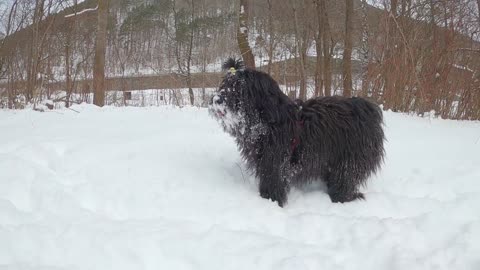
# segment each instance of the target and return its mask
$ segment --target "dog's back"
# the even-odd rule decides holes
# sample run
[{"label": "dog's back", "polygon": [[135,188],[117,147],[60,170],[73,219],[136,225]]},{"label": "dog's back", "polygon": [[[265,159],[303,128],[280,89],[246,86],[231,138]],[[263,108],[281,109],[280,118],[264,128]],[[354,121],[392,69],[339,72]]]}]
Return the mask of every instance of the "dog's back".
[{"label": "dog's back", "polygon": [[[310,99],[303,103],[300,109],[298,118],[303,124],[302,140],[305,147],[309,147],[310,149],[303,149],[313,156],[317,153],[323,154],[313,162],[307,165],[311,170],[320,169],[323,179],[331,183],[349,181],[348,186],[356,186],[365,182],[368,177],[378,169],[383,159],[384,153],[383,143],[384,139],[384,133],[382,128],[383,120],[382,112],[379,106],[362,98],[349,98],[335,96]],[[317,164],[325,165],[319,168]]]}]

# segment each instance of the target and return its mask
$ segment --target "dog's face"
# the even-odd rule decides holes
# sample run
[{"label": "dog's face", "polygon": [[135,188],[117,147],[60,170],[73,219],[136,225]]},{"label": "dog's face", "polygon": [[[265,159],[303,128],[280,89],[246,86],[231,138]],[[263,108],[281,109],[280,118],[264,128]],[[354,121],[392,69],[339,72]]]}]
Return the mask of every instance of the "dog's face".
[{"label": "dog's face", "polygon": [[211,115],[219,121],[227,132],[235,136],[238,132],[243,133],[244,127],[244,119],[245,113],[243,109],[242,92],[242,84],[238,72],[229,72],[225,77],[219,88],[215,93],[210,103],[209,110]]}]

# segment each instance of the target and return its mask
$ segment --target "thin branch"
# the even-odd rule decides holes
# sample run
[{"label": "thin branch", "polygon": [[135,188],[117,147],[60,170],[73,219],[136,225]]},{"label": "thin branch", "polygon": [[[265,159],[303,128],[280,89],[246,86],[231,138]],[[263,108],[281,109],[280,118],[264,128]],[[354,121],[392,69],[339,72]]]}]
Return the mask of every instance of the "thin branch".
[{"label": "thin branch", "polygon": [[98,5],[94,8],[85,9],[79,12],[77,12],[63,16],[66,18],[67,18],[83,14],[84,13],[92,11],[96,11],[98,9]]},{"label": "thin branch", "polygon": [[449,52],[456,51],[465,51],[477,53],[480,53],[480,49],[466,48],[456,48],[448,50]]}]

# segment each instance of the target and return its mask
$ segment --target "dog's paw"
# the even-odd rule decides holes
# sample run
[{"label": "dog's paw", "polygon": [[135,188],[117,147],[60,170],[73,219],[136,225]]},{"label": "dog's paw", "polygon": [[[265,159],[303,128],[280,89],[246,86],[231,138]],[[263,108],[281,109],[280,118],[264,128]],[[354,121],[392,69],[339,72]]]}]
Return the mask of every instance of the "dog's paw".
[{"label": "dog's paw", "polygon": [[335,203],[343,203],[353,201],[358,199],[359,200],[365,200],[365,197],[363,193],[357,192],[358,193],[348,194],[339,194],[337,193],[329,194],[330,197],[332,202]]},{"label": "dog's paw", "polygon": [[286,197],[286,193],[284,192],[272,192],[260,191],[260,196],[265,199],[268,199],[274,202],[278,202],[276,203],[281,207],[283,207],[285,204],[287,199]]}]

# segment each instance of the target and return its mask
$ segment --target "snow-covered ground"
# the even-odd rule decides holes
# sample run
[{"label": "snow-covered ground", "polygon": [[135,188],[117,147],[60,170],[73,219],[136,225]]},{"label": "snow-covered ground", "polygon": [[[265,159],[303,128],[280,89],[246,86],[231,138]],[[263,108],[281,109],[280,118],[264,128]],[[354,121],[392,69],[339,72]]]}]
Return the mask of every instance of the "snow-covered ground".
[{"label": "snow-covered ground", "polygon": [[30,110],[16,111],[0,111],[0,269],[207,269],[400,269],[480,269],[480,123],[421,118],[386,112],[387,156],[385,166],[364,190],[367,200],[343,204],[332,204],[320,184],[292,190],[288,205],[283,209],[259,196],[253,178],[246,172],[232,139],[209,117],[205,109],[160,107],[142,108],[97,108],[87,105],[73,106],[79,113],[66,109],[42,113]]}]

